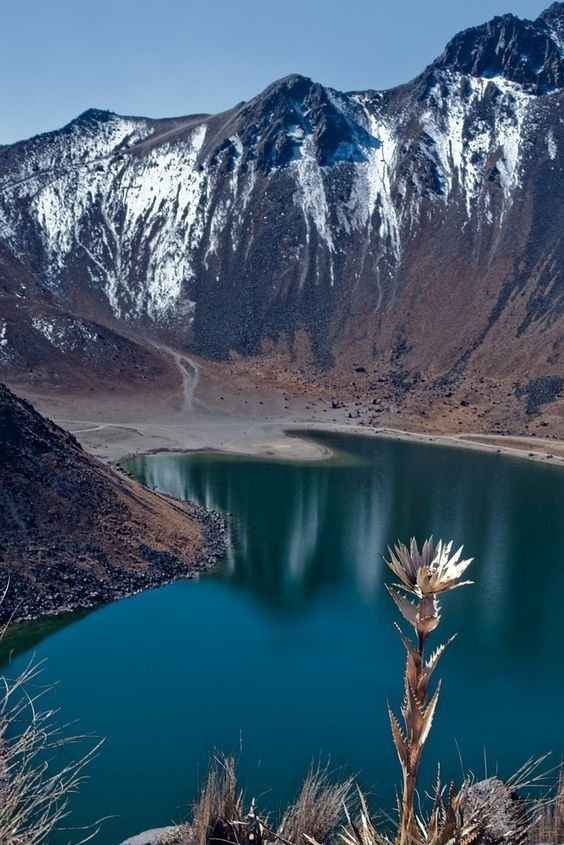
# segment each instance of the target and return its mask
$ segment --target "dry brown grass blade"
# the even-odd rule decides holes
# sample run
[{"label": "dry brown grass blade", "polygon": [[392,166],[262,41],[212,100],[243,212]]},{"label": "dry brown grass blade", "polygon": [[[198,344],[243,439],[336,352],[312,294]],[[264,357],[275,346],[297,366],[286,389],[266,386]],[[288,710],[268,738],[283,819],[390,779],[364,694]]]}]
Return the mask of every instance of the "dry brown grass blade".
[{"label": "dry brown grass blade", "polygon": [[558,766],[559,774],[554,794],[540,800],[530,809],[531,822],[527,842],[532,844],[539,843],[553,843],[557,845],[564,842],[564,766]]},{"label": "dry brown grass blade", "polygon": [[[101,743],[79,759],[53,771],[49,757],[52,751],[78,738],[65,737],[54,721],[55,711],[39,709],[39,700],[49,689],[43,689],[33,695],[29,692],[31,682],[36,679],[40,671],[40,665],[31,662],[12,683],[5,677],[1,677],[0,708],[0,842],[4,845],[41,845],[69,814],[68,798],[79,788],[86,767],[96,754]],[[97,832],[93,828],[91,833],[80,841],[86,842]]]},{"label": "dry brown grass blade", "polygon": [[190,840],[196,845],[205,845],[209,842],[239,842],[238,826],[242,824],[245,816],[242,791],[238,788],[235,762],[234,758],[219,756],[213,758],[209,771],[207,780],[201,792],[200,797],[193,809],[192,823],[190,827]]},{"label": "dry brown grass blade", "polygon": [[370,813],[365,796],[361,790],[357,787],[358,803],[358,810],[357,817],[353,818],[350,813],[349,808],[345,806],[346,823],[341,832],[339,838],[344,845],[392,845],[392,840],[378,830]]},{"label": "dry brown grass blade", "polygon": [[328,766],[318,766],[310,768],[296,802],[285,811],[276,833],[281,839],[294,845],[303,845],[304,838],[322,844],[334,838],[344,819],[344,805],[349,798],[354,782],[352,778],[336,783],[331,779]]},{"label": "dry brown grass blade", "polygon": [[[59,768],[53,767],[52,753],[64,746],[84,738],[67,736],[55,720],[56,711],[41,706],[41,699],[51,691],[51,687],[38,687],[37,681],[42,669],[42,663],[31,659],[17,677],[11,680],[4,675],[0,676],[0,844],[5,845],[42,845],[69,815],[69,798],[78,788],[84,777],[84,770],[94,757],[102,743],[97,744],[83,756]],[[81,840],[84,844],[96,835],[99,823],[95,823]],[[0,597],[0,605],[9,589],[9,581]],[[9,622],[0,629],[0,640],[4,636]]]}]

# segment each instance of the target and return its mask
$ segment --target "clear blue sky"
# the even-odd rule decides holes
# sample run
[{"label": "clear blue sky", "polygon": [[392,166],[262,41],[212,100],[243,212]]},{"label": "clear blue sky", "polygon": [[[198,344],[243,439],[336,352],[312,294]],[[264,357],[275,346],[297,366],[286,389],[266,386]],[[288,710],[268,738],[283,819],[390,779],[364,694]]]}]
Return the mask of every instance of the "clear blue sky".
[{"label": "clear blue sky", "polygon": [[534,19],[551,0],[357,0],[150,0],[18,0],[3,3],[0,24],[0,73],[2,96],[0,143],[7,143],[62,125],[89,107],[106,108],[120,113],[162,116],[219,111],[255,95],[272,81],[294,71],[339,89],[385,88],[412,78],[441,51],[447,40],[459,30],[509,11]]}]

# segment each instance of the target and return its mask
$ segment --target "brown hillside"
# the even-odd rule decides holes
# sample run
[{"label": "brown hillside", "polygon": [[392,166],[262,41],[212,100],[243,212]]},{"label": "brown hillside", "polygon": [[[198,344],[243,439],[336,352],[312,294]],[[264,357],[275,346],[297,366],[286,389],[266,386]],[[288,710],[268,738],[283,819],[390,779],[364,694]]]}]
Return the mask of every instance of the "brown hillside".
[{"label": "brown hillside", "polygon": [[0,570],[3,582],[9,582],[8,594],[0,610],[1,618],[23,619],[93,605],[192,573],[210,564],[221,549],[221,527],[219,519],[193,506],[175,501],[152,492],[86,454],[74,437],[37,413],[30,404],[20,399],[4,386],[0,384]]}]

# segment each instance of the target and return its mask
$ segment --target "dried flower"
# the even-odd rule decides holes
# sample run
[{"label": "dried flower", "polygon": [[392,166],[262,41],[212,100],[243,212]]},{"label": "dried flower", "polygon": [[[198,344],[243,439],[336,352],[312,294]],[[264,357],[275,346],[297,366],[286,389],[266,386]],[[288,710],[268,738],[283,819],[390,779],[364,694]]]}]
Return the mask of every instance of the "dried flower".
[{"label": "dried flower", "polygon": [[420,553],[415,537],[411,539],[409,550],[404,543],[397,543],[393,550],[389,549],[390,561],[385,561],[401,582],[398,586],[420,598],[448,591],[474,582],[459,580],[474,559],[462,559],[463,545],[451,556],[453,541],[446,544],[441,540],[435,545],[432,537],[424,542]]},{"label": "dried flower", "polygon": [[[406,666],[404,678],[404,698],[401,709],[403,726],[390,708],[389,712],[392,734],[403,775],[403,787],[397,845],[413,845],[421,840],[422,827],[415,812],[414,803],[418,772],[424,745],[430,732],[440,693],[440,682],[433,693],[429,693],[429,681],[438,661],[453,638],[442,644],[426,660],[424,653],[426,639],[440,624],[440,612],[438,595],[472,582],[460,580],[473,559],[462,559],[463,546],[452,555],[452,542],[435,544],[432,537],[425,541],[420,551],[415,539],[411,538],[410,547],[398,542],[390,552],[387,564],[401,582],[387,589],[403,617],[417,632],[417,643],[413,643],[398,627],[406,652]],[[415,597],[414,602],[408,599],[403,592]]]}]

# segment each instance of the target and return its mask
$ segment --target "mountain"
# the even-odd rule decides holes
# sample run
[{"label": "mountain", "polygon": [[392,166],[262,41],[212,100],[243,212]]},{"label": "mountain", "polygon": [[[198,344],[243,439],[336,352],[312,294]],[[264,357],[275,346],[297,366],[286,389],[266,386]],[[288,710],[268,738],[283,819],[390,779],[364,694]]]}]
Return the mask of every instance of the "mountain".
[{"label": "mountain", "polygon": [[[555,3],[532,22],[507,14],[456,35],[437,59],[411,82],[391,90],[342,93],[295,74],[274,83],[258,96],[221,114],[155,120],[90,109],[60,130],[0,148],[0,370],[7,379],[26,379],[41,359],[47,379],[53,369],[66,379],[67,350],[72,346],[73,367],[104,368],[109,354],[124,373],[144,371],[143,353],[150,357],[155,380],[160,363],[151,349],[140,350],[124,332],[136,331],[217,359],[283,349],[325,371],[358,363],[384,379],[401,380],[400,396],[425,389],[445,394],[487,378],[524,405],[533,394],[549,402],[560,395],[563,368],[564,242],[562,238],[564,189],[564,3]],[[51,367],[51,352],[62,359]]]},{"label": "mountain", "polygon": [[221,521],[211,513],[152,492],[86,454],[73,436],[36,412],[33,407],[0,384],[0,573],[6,594],[0,605],[0,621],[32,618],[90,606],[180,577],[186,577],[209,565],[223,548]]}]

